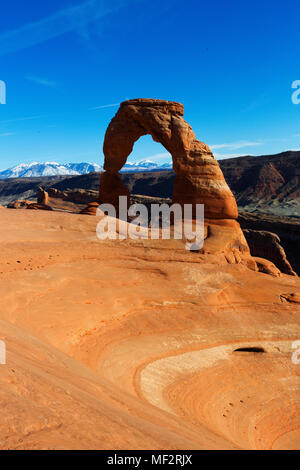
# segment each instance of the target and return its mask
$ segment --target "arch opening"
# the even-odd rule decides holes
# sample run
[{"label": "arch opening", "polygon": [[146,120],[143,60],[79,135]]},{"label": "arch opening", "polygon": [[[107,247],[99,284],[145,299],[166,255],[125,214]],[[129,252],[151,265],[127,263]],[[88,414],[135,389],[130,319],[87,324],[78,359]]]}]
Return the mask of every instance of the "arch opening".
[{"label": "arch opening", "polygon": [[[122,180],[127,187],[130,193],[132,202],[136,202],[136,198],[140,196],[148,198],[165,198],[171,201],[175,176],[173,172],[172,156],[167,151],[162,144],[153,141],[151,135],[146,135],[139,138],[135,143],[132,151],[125,166],[121,169],[121,176]],[[134,172],[139,174],[133,175]]]},{"label": "arch opening", "polygon": [[205,205],[205,217],[210,220],[221,219],[236,219],[238,215],[236,201],[226,182],[218,163],[214,158],[211,151],[207,145],[197,139],[191,127],[183,118],[183,106],[179,103],[168,101],[152,99],[134,99],[121,103],[119,110],[108,126],[104,141],[103,150],[105,157],[104,168],[105,172],[101,174],[100,189],[100,202],[113,204],[117,210],[119,196],[127,196],[128,200],[131,195],[122,180],[119,173],[126,163],[135,143],[143,136],[150,135],[154,141],[160,143],[172,157],[175,178],[172,198],[173,202],[181,205],[188,204],[192,205],[194,214],[197,203]]}]

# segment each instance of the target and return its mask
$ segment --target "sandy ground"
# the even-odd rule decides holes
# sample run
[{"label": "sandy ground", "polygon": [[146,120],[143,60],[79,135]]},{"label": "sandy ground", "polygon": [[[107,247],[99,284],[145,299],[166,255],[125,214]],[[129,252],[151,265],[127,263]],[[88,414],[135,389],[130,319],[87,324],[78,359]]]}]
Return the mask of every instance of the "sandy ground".
[{"label": "sandy ground", "polygon": [[[243,265],[218,264],[215,258],[188,252],[180,245],[173,246],[164,241],[99,241],[96,237],[97,218],[72,214],[37,211],[0,209],[0,296],[1,300],[0,339],[7,344],[7,364],[0,366],[0,394],[2,418],[0,422],[0,449],[300,449],[300,365],[292,362],[292,342],[300,339],[300,303],[287,301],[280,294],[300,293],[300,279],[284,275],[279,278],[251,271]],[[247,347],[261,348],[264,352],[239,352],[234,350]]]}]

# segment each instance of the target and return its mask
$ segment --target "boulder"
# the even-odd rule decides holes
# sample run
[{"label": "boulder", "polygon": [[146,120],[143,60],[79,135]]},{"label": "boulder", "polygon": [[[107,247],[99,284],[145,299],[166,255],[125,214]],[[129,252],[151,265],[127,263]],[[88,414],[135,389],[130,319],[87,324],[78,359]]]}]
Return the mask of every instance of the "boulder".
[{"label": "boulder", "polygon": [[53,209],[52,207],[46,204],[32,203],[34,204],[30,204],[26,209],[35,210],[41,210],[52,211]]},{"label": "boulder", "polygon": [[80,214],[87,215],[95,216],[97,214],[97,210],[99,206],[99,203],[97,202],[91,202],[93,203],[89,203],[80,213]]},{"label": "boulder", "polygon": [[18,201],[13,201],[8,204],[7,207],[7,208],[12,209],[27,209],[30,205],[35,204],[31,201],[27,200],[16,200]]},{"label": "boulder", "polygon": [[297,276],[292,267],[287,259],[285,251],[281,245],[279,236],[274,233],[266,231],[260,231],[248,229],[244,229],[243,231],[248,244],[250,249],[251,254],[256,257],[264,258],[273,262],[278,269],[283,273],[288,274],[293,276]]},{"label": "boulder", "polygon": [[49,196],[48,192],[45,191],[42,187],[38,187],[37,198],[37,202],[38,204],[47,205],[49,204]]},{"label": "boulder", "polygon": [[272,275],[274,277],[279,277],[281,276],[281,272],[280,271],[271,261],[261,258],[257,257],[253,257],[257,265],[258,269],[258,271],[263,273]]}]

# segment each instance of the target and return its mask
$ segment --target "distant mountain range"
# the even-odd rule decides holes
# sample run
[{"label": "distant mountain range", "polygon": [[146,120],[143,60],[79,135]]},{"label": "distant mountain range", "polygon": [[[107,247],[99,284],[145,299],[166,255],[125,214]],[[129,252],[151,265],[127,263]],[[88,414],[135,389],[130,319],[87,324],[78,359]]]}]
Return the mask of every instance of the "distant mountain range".
[{"label": "distant mountain range", "polygon": [[[284,216],[300,218],[300,151],[287,151],[275,155],[251,156],[219,160],[219,163],[228,184],[236,197],[239,208],[247,212],[266,213],[278,216]],[[28,165],[20,165],[12,169],[0,173],[0,204],[5,205],[16,199],[35,199],[37,187],[41,185],[46,189],[52,186],[60,190],[77,188],[99,190],[99,171],[103,170],[100,165],[85,163],[78,163],[63,165],[56,163],[35,163]],[[160,197],[171,197],[173,192],[174,174],[171,163],[162,165],[146,160],[134,163],[128,163],[123,167],[122,179],[132,194]]]},{"label": "distant mountain range", "polygon": [[[47,162],[43,163],[33,162],[28,164],[22,163],[6,170],[0,171],[0,179],[13,178],[26,178],[50,176],[77,176],[102,171],[103,167],[100,165],[93,163],[88,163],[84,162],[80,163],[72,163],[62,164],[54,162]],[[142,161],[131,163],[132,162],[127,162],[122,169],[121,172],[140,172],[172,169],[172,163],[170,162],[162,164],[158,164],[149,160],[140,160]]]}]

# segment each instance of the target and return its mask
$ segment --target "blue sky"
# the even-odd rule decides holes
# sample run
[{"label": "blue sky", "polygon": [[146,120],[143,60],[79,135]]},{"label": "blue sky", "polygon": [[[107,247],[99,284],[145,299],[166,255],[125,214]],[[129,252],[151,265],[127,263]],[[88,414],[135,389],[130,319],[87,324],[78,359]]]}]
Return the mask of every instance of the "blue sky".
[{"label": "blue sky", "polygon": [[[103,159],[102,146],[106,128],[117,109],[117,104],[129,98],[148,97],[174,100],[185,104],[185,118],[192,126],[198,138],[211,146],[217,158],[247,154],[255,155],[279,152],[288,149],[300,149],[300,105],[291,103],[292,82],[300,78],[299,29],[300,5],[298,1],[277,2],[262,0],[243,1],[155,0],[57,0],[31,1],[11,0],[2,9],[0,17],[0,80],[5,81],[7,88],[7,104],[0,104],[0,170],[21,162],[42,161],[73,162],[88,161],[101,163]],[[168,157],[164,148],[146,136],[136,143],[130,161],[148,158],[157,161],[166,161]]]}]

